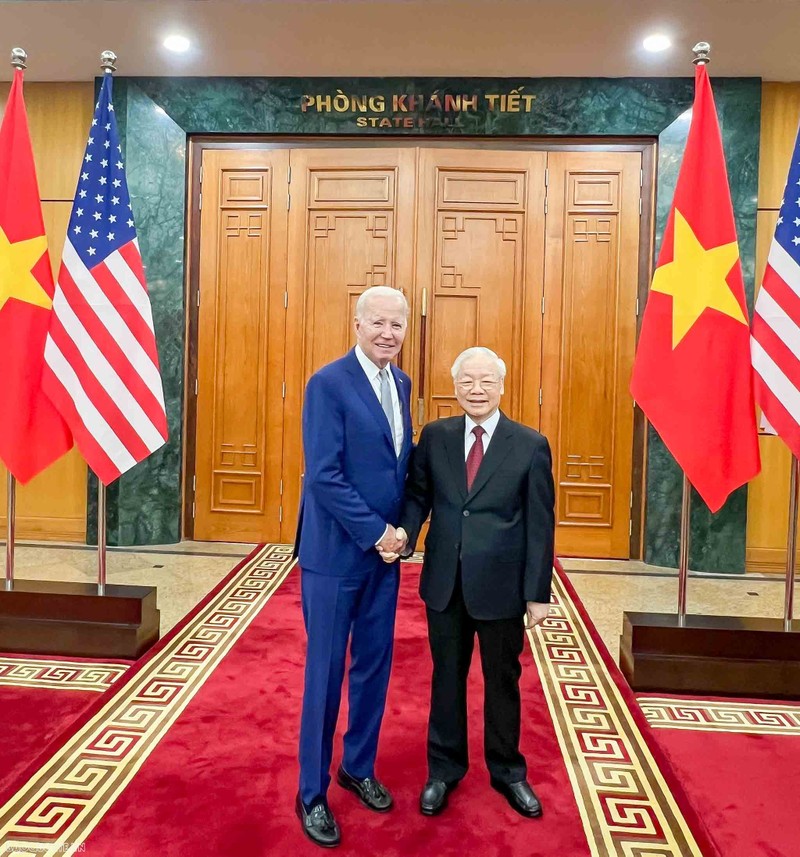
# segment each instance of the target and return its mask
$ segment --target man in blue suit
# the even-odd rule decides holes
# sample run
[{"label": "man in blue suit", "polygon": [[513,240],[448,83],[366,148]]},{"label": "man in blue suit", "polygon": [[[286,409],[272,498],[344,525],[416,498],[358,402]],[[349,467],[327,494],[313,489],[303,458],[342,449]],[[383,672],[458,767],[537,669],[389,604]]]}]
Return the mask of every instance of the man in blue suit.
[{"label": "man in blue suit", "polygon": [[387,287],[372,287],[359,296],[355,314],[356,347],[341,358],[321,368],[308,381],[303,408],[303,438],[306,469],[297,538],[304,619],[308,638],[299,749],[300,785],[295,808],[306,836],[321,846],[332,847],[340,843],[340,831],[327,802],[333,739],[339,709],[348,641],[350,645],[348,730],[344,738],[344,756],[336,776],[340,785],[356,794],[368,808],[382,813],[392,808],[392,796],[375,777],[374,766],[390,671],[400,563],[384,563],[380,553],[400,553],[405,546],[404,534],[394,529],[400,513],[412,440],[409,377],[391,364],[401,349],[407,329],[408,304],[400,291]]}]

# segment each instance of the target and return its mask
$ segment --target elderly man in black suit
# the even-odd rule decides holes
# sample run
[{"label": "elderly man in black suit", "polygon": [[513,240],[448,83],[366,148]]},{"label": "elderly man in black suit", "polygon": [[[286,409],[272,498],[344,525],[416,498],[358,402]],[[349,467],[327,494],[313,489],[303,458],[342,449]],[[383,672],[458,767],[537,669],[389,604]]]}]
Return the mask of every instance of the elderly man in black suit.
[{"label": "elderly man in black suit", "polygon": [[426,605],[433,673],[428,738],[429,778],[420,797],[421,813],[434,816],[446,806],[448,797],[468,768],[466,687],[475,634],[479,640],[485,687],[485,758],[492,786],[523,816],[534,818],[542,815],[541,803],[528,783],[526,763],[519,750],[521,710],[519,683],[525,628],[542,623],[548,614],[554,550],[554,487],[549,443],[539,432],[507,418],[499,409],[506,371],[505,363],[491,350],[478,347],[465,350],[451,367],[456,397],[466,415],[438,420],[424,427],[410,465],[401,524],[408,535],[408,553],[416,543],[422,525],[432,513],[419,591]]}]

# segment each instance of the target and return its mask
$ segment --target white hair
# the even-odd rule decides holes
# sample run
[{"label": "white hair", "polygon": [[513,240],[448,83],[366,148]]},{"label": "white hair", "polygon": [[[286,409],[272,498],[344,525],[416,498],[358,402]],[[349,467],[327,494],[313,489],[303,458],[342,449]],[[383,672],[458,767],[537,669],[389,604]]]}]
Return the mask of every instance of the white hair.
[{"label": "white hair", "polygon": [[383,297],[390,297],[398,299],[402,302],[406,318],[409,314],[409,307],[405,296],[401,290],[388,286],[374,286],[365,290],[358,298],[355,309],[355,318],[361,321],[368,305],[374,298]]},{"label": "white hair", "polygon": [[501,381],[506,377],[506,364],[495,352],[485,347],[476,346],[467,349],[460,353],[453,363],[451,370],[451,374],[454,381],[458,378],[463,364],[466,361],[476,357],[482,357],[491,361],[496,365],[498,376]]}]

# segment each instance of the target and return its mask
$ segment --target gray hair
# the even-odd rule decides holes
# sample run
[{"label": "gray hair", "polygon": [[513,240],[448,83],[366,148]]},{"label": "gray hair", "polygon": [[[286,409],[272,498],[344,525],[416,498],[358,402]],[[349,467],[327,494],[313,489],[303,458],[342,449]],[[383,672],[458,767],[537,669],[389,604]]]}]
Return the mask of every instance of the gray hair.
[{"label": "gray hair", "polygon": [[463,363],[472,358],[479,357],[483,357],[495,363],[498,375],[501,381],[506,377],[506,364],[495,352],[485,347],[476,346],[467,349],[460,353],[455,360],[451,369],[451,374],[454,381],[457,379],[460,373]]},{"label": "gray hair", "polygon": [[388,286],[374,286],[365,290],[358,298],[355,309],[355,318],[361,320],[366,310],[368,305],[374,298],[383,297],[393,297],[398,299],[402,302],[406,317],[409,315],[409,307],[405,296],[401,290]]}]

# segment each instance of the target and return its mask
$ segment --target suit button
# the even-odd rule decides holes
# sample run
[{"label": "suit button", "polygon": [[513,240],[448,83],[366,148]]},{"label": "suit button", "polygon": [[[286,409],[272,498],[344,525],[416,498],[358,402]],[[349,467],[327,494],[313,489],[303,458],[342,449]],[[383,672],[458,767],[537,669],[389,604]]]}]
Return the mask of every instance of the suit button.
[{"label": "suit button", "polygon": [[470,513],[469,510],[464,510],[463,512],[463,516],[465,517],[469,517]]}]

